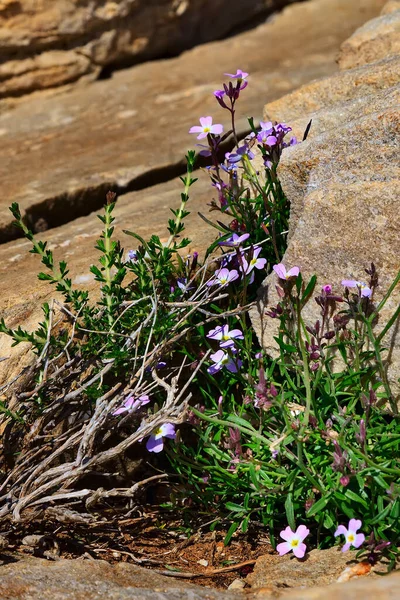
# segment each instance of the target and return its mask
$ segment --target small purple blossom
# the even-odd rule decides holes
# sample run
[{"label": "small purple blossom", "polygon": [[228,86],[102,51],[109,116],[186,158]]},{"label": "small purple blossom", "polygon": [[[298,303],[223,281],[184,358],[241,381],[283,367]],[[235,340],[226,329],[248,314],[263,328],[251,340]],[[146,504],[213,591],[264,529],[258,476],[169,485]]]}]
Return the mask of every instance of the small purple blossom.
[{"label": "small purple blossom", "polygon": [[207,117],[203,117],[199,118],[201,126],[194,126],[190,128],[189,133],[198,133],[197,139],[201,139],[205,138],[210,134],[221,134],[223,131],[223,125],[219,124],[212,125],[212,116],[208,116]]},{"label": "small purple blossom", "polygon": [[134,263],[138,261],[138,254],[136,250],[129,250],[128,253],[128,261],[130,261]]},{"label": "small purple blossom", "polygon": [[239,275],[238,271],[234,269],[230,270],[226,268],[218,269],[214,274],[214,278],[207,282],[207,285],[210,286],[217,285],[224,286],[238,279]]},{"label": "small purple blossom", "polygon": [[229,326],[227,325],[220,326],[212,330],[208,333],[206,337],[211,339],[220,340],[220,348],[233,348],[235,345],[234,339],[244,339],[242,331],[238,329],[229,330]]},{"label": "small purple blossom", "polygon": [[350,519],[348,529],[343,525],[339,525],[334,535],[336,537],[340,535],[344,535],[346,542],[342,549],[342,552],[348,551],[351,546],[358,548],[363,544],[365,540],[365,536],[361,533],[357,533],[358,529],[362,526],[362,521],[355,519]]},{"label": "small purple blossom", "polygon": [[248,83],[246,80],[247,76],[248,78],[248,73],[242,71],[242,70],[238,69],[237,70],[236,74],[224,73],[224,74],[232,79],[236,79],[240,87],[238,88],[241,90],[245,89],[246,86],[247,88]]},{"label": "small purple blossom", "polygon": [[251,234],[245,233],[239,236],[238,234],[234,233],[231,237],[224,241],[219,242],[219,246],[224,246],[236,248],[238,247],[251,236],[249,235]]},{"label": "small purple blossom", "polygon": [[114,416],[122,414],[126,412],[133,412],[137,410],[151,401],[148,395],[143,395],[136,399],[134,396],[130,395],[125,400],[121,407],[112,413]]},{"label": "small purple blossom", "polygon": [[207,372],[212,375],[216,373],[225,367],[229,372],[236,373],[240,369],[242,365],[242,361],[238,359],[234,360],[232,356],[223,350],[221,349],[215,353],[209,356],[213,363],[207,370]]},{"label": "small purple blossom", "polygon": [[360,292],[361,297],[368,297],[368,298],[372,295],[372,291],[370,287],[364,282],[359,281],[355,280],[342,280],[341,284],[345,287],[350,288],[358,288]]},{"label": "small purple blossom", "polygon": [[322,286],[322,293],[328,295],[330,295],[332,292],[332,286],[329,284]]},{"label": "small purple blossom", "polygon": [[161,426],[157,428],[149,438],[146,444],[146,449],[150,452],[158,453],[163,450],[164,438],[174,439],[176,438],[175,425],[170,423],[166,423]]},{"label": "small purple blossom", "polygon": [[287,280],[291,278],[292,277],[296,277],[298,276],[300,272],[300,268],[296,266],[291,268],[288,272],[285,267],[282,263],[273,266],[273,269],[277,275],[280,279]]},{"label": "small purple blossom", "polygon": [[261,247],[254,247],[253,251],[253,255],[249,261],[243,257],[242,261],[243,271],[247,275],[253,271],[253,269],[264,269],[266,264],[267,260],[263,258],[258,258],[259,255],[262,249]]},{"label": "small purple blossom", "polygon": [[293,550],[294,555],[299,559],[303,558],[305,554],[307,549],[306,544],[303,543],[304,539],[308,536],[310,532],[308,528],[304,525],[300,525],[294,533],[289,526],[284,530],[280,533],[280,537],[286,541],[277,545],[277,550],[280,556],[284,555]]}]

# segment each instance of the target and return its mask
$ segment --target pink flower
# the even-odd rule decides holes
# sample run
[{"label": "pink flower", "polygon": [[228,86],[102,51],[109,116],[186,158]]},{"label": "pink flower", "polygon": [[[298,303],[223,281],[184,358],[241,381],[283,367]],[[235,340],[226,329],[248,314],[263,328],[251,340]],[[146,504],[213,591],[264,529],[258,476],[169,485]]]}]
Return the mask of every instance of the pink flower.
[{"label": "pink flower", "polygon": [[244,339],[242,331],[238,329],[234,329],[229,332],[229,327],[226,323],[226,325],[220,326],[212,330],[205,336],[211,339],[220,340],[220,348],[230,348],[234,347],[234,339]]},{"label": "pink flower", "polygon": [[214,278],[206,283],[208,286],[217,285],[224,286],[235,280],[239,278],[239,274],[237,270],[234,269],[230,270],[226,268],[218,269],[214,274]]},{"label": "pink flower", "polygon": [[199,133],[196,139],[201,139],[206,138],[208,134],[221,134],[223,131],[223,125],[219,124],[212,125],[212,116],[205,117],[200,117],[200,126],[194,126],[190,128],[189,133]]},{"label": "pink flower", "polygon": [[277,545],[277,550],[280,556],[292,551],[297,558],[303,558],[307,550],[306,545],[302,542],[310,533],[309,529],[304,525],[300,525],[294,533],[289,526],[284,530],[280,533],[280,537],[286,541]]},{"label": "pink flower", "polygon": [[292,277],[296,277],[298,276],[300,272],[300,268],[296,266],[291,268],[288,272],[285,267],[282,263],[277,264],[279,265],[275,265],[274,264],[273,269],[277,275],[280,279],[287,280],[291,278]]},{"label": "pink flower", "polygon": [[146,444],[146,449],[150,452],[158,453],[163,450],[164,438],[174,439],[176,438],[175,425],[170,423],[165,423],[154,431],[152,435],[149,438]]},{"label": "pink flower", "polygon": [[346,542],[342,549],[342,552],[348,551],[351,546],[358,548],[362,545],[365,540],[364,534],[360,533],[358,535],[357,531],[362,525],[362,521],[355,519],[350,519],[348,529],[343,525],[339,525],[334,535],[336,537],[343,534],[345,537]]},{"label": "pink flower", "polygon": [[148,395],[143,395],[136,399],[135,400],[134,396],[128,396],[122,405],[117,410],[113,412],[113,415],[117,415],[122,414],[125,412],[133,412],[143,406],[149,403],[150,399]]},{"label": "pink flower", "polygon": [[250,273],[254,268],[261,269],[265,268],[267,260],[263,258],[258,258],[261,251],[261,247],[254,247],[253,252],[252,258],[248,262],[244,257],[242,262],[243,264],[243,270],[246,275]]},{"label": "pink flower", "polygon": [[361,298],[362,297],[369,297],[372,295],[372,291],[367,285],[365,282],[361,282],[356,280],[342,280],[341,284],[346,287],[349,288],[353,288],[357,287],[360,291]]},{"label": "pink flower", "polygon": [[234,247],[234,248],[238,247],[251,236],[249,235],[251,234],[245,233],[239,236],[237,233],[233,233],[231,237],[224,241],[219,242],[219,245],[224,246],[230,247]]},{"label": "pink flower", "polygon": [[324,294],[328,294],[328,295],[332,293],[332,286],[329,284],[322,286],[322,291]]},{"label": "pink flower", "polygon": [[237,70],[236,74],[232,74],[226,73],[223,74],[233,79],[238,79],[242,80],[247,78],[246,77],[248,76],[248,73],[241,71],[243,70],[237,69]]},{"label": "pink flower", "polygon": [[242,361],[238,359],[235,361],[228,353],[221,349],[215,353],[209,356],[214,364],[210,366],[207,370],[208,373],[212,375],[216,373],[225,367],[229,372],[235,373],[239,370],[242,365]]}]

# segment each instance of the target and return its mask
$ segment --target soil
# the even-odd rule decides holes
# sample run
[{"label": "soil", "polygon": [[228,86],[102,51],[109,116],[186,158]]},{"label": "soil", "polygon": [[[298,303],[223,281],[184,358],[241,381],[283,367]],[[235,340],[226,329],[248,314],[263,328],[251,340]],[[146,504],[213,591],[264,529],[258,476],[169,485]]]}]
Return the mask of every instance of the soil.
[{"label": "soil", "polygon": [[95,523],[61,523],[47,519],[19,524],[4,524],[0,534],[7,539],[7,547],[1,549],[3,559],[7,562],[7,555],[18,556],[29,554],[53,560],[61,558],[93,558],[105,560],[111,563],[129,562],[151,569],[168,576],[183,578],[201,585],[205,585],[219,589],[226,589],[234,579],[245,578],[252,570],[256,558],[274,551],[261,527],[254,526],[245,534],[236,532],[228,545],[224,546],[225,528],[210,531],[210,518],[189,529],[181,515],[164,514],[152,506],[147,509],[140,506],[140,515],[119,520],[113,515],[102,514],[102,520]]}]

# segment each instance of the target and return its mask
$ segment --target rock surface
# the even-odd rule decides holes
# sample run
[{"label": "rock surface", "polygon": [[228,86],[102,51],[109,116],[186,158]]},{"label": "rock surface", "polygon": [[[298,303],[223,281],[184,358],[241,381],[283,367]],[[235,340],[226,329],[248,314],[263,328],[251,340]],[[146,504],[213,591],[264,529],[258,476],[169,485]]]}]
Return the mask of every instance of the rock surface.
[{"label": "rock surface", "polygon": [[[12,201],[18,201],[32,228],[41,231],[72,221],[44,235],[56,248],[56,257],[68,259],[74,277],[80,277],[81,285],[94,286],[87,267],[97,259],[93,246],[99,230],[96,217],[73,220],[100,207],[109,188],[123,192],[148,186],[171,178],[184,168],[182,160],[186,150],[196,142],[186,133],[202,114],[218,114],[212,91],[220,85],[222,72],[235,72],[238,65],[252,73],[250,84],[243,95],[241,114],[257,116],[261,110],[260,98],[275,98],[309,80],[336,70],[335,59],[341,42],[369,17],[379,14],[384,0],[361,0],[356,4],[341,0],[313,0],[286,8],[280,15],[253,30],[224,41],[204,45],[168,61],[156,61],[118,72],[109,80],[100,81],[83,88],[48,96],[39,95],[12,105],[0,117],[0,170],[3,192],[0,202],[0,241],[4,242],[19,234],[11,225],[12,220],[8,207]],[[36,279],[38,260],[28,253],[29,245],[20,239],[0,247],[0,274],[2,286],[8,293],[0,295],[0,313],[10,326],[34,327],[41,318],[40,304],[49,298],[53,290]],[[163,233],[170,206],[175,204],[182,188],[179,181],[120,197],[117,212],[121,228],[134,229],[144,235]],[[32,357],[22,345],[12,348],[9,338],[0,334],[0,357],[12,357],[0,363],[0,386],[18,374],[21,368],[32,363]],[[193,190],[193,213],[204,207],[211,199],[207,179],[204,174]],[[205,248],[207,227],[193,214],[189,232],[194,234],[194,246]],[[244,118],[240,125],[243,129],[247,123]]]},{"label": "rock surface", "polygon": [[269,589],[282,593],[288,588],[294,589],[299,588],[311,588],[317,586],[327,586],[336,582],[346,568],[352,567],[359,562],[355,559],[357,552],[353,551],[342,553],[338,547],[333,547],[327,550],[313,550],[307,554],[306,559],[299,561],[291,555],[280,556],[276,554],[261,556],[257,561],[252,574],[248,575],[247,580],[253,590],[261,589],[265,590]]},{"label": "rock surface", "polygon": [[359,28],[342,46],[339,58],[339,65],[341,69],[349,69],[376,61],[381,59],[400,54],[400,9],[396,9],[384,14],[378,18],[366,23],[363,27]]},{"label": "rock surface", "polygon": [[[373,55],[362,59],[366,64],[305,86],[293,93],[265,107],[264,118],[293,123],[295,133],[301,136],[306,124],[313,118],[313,124],[307,141],[285,151],[279,169],[279,174],[284,190],[291,202],[291,212],[288,247],[283,262],[288,266],[299,265],[306,280],[315,273],[320,285],[331,283],[336,291],[341,292],[340,281],[344,278],[365,279],[364,269],[374,262],[379,272],[379,287],[376,300],[381,299],[396,275],[399,267],[400,245],[400,217],[398,206],[400,187],[399,141],[400,121],[400,54],[381,60],[381,45],[376,44],[377,62],[373,62]],[[265,283],[263,300],[253,314],[253,323],[263,344],[271,353],[275,353],[275,324],[264,315],[265,305],[276,305],[275,275],[270,275]],[[400,368],[400,337],[396,324],[386,336],[385,343],[390,352],[387,356],[389,380],[396,386]],[[377,331],[382,328],[397,307],[400,300],[400,285],[382,311]],[[314,323],[319,317],[319,308],[310,301],[303,312],[307,322]],[[372,54],[375,38],[374,27],[381,28],[381,18],[377,18],[361,29],[370,32]],[[400,14],[399,10],[387,16],[396,20]],[[346,55],[346,44],[343,44],[342,57]]]},{"label": "rock surface", "polygon": [[[109,564],[103,560],[61,559],[55,562],[36,558],[23,558],[12,556],[9,563],[1,565],[0,596],[6,600],[108,600],[266,600],[273,598],[300,600],[397,600],[400,593],[400,574],[396,573],[385,577],[361,577],[348,583],[335,584],[323,587],[315,584],[331,580],[329,573],[338,571],[339,562],[346,562],[343,558],[338,562],[335,558],[331,568],[332,551],[338,552],[336,548],[326,551],[313,551],[307,560],[283,559],[277,556],[259,558],[255,573],[248,577],[246,582],[252,586],[242,591],[225,591],[196,585],[183,579],[163,576],[153,571],[126,563]],[[277,559],[271,569],[271,558]],[[312,568],[316,569],[313,576]]]},{"label": "rock surface", "polygon": [[0,174],[3,192],[0,202],[0,243],[9,240],[19,233],[11,227],[12,219],[7,206],[13,201],[19,202],[33,228],[40,229],[56,226],[93,210],[101,204],[105,190],[111,187],[119,191],[127,191],[172,178],[182,166],[182,160],[187,149],[196,143],[188,134],[188,129],[204,114],[218,115],[226,127],[230,124],[218,106],[212,93],[220,85],[224,72],[236,72],[237,65],[251,73],[250,84],[241,98],[238,113],[244,116],[239,124],[242,129],[247,127],[247,115],[259,116],[261,109],[260,99],[273,100],[311,79],[329,74],[337,69],[335,60],[339,46],[369,15],[379,14],[384,0],[363,0],[350,4],[345,0],[313,0],[290,6],[272,20],[250,31],[224,41],[200,46],[175,59],[151,62],[115,73],[112,79],[95,82],[89,86],[53,95],[38,95],[12,105],[0,115]]},{"label": "rock surface", "polygon": [[209,2],[198,0],[123,0],[114,1],[96,0],[1,0],[0,5],[0,97],[15,96],[76,81],[83,77],[96,78],[104,67],[131,64],[162,56],[171,56],[197,44],[211,41],[227,34],[236,26],[248,22],[257,15],[266,14],[295,0],[247,0],[245,11],[241,0],[216,0]]},{"label": "rock surface", "polygon": [[0,597],[9,600],[130,600],[219,600],[233,600],[244,597],[235,591],[225,592],[199,586],[177,579],[165,577],[146,569],[125,563],[119,563],[112,565],[100,560],[69,560],[65,559],[54,562],[37,559],[25,559],[17,562],[1,566]]}]

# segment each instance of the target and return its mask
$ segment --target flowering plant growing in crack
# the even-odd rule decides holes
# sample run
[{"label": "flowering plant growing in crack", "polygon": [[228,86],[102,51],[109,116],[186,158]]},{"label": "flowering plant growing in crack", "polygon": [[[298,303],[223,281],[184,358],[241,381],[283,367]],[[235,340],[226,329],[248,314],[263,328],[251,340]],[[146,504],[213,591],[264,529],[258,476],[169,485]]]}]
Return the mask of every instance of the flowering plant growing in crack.
[{"label": "flowering plant growing in crack", "polygon": [[[0,485],[5,503],[0,515],[18,520],[27,508],[43,509],[50,500],[67,509],[72,502],[86,512],[106,497],[118,514],[129,514],[133,492],[127,476],[123,488],[103,483],[95,490],[79,484],[90,473],[125,473],[129,451],[141,453],[140,466],[146,465],[145,486],[168,474],[180,482],[167,509],[177,505],[185,515],[200,509],[215,526],[229,522],[226,544],[237,531],[262,523],[280,555],[292,550],[300,559],[312,545],[333,546],[339,533],[364,552],[356,526],[362,516],[363,536],[370,536],[369,557],[393,550],[400,536],[399,448],[400,444],[398,406],[387,374],[384,338],[399,317],[400,308],[376,330],[383,309],[400,280],[399,274],[388,290],[380,289],[377,270],[373,264],[355,279],[317,283],[316,277],[304,278],[301,267],[285,261],[290,206],[278,179],[278,163],[286,147],[297,143],[288,124],[250,119],[247,131],[237,130],[237,106],[250,83],[248,74],[239,69],[214,94],[216,106],[227,116],[228,127],[213,115],[204,116],[188,132],[202,141],[200,154],[209,161],[203,172],[210,179],[209,213],[199,217],[215,231],[215,239],[203,253],[189,249],[191,241],[183,236],[196,164],[195,151],[189,151],[179,208],[173,208],[165,239],[152,234],[148,239],[126,229],[127,249],[114,236],[116,195],[108,192],[97,246],[100,261],[90,267],[98,285],[97,294],[74,289],[65,261],[56,262],[52,251],[28,229],[16,203],[10,207],[16,222],[46,269],[38,277],[49,282],[62,297],[44,305],[44,320],[33,333],[0,321],[0,332],[12,337],[15,343],[30,342],[37,356],[28,387],[20,391],[10,382],[1,390],[9,399],[3,417],[11,420],[4,439],[5,454],[17,456]],[[264,326],[273,332],[274,352],[261,348],[248,314],[257,307]],[[260,303],[258,290],[266,276],[277,300]],[[313,323],[306,320],[306,306],[315,302],[320,315]],[[47,442],[36,451],[40,438]],[[284,542],[276,543],[279,531]]]}]

